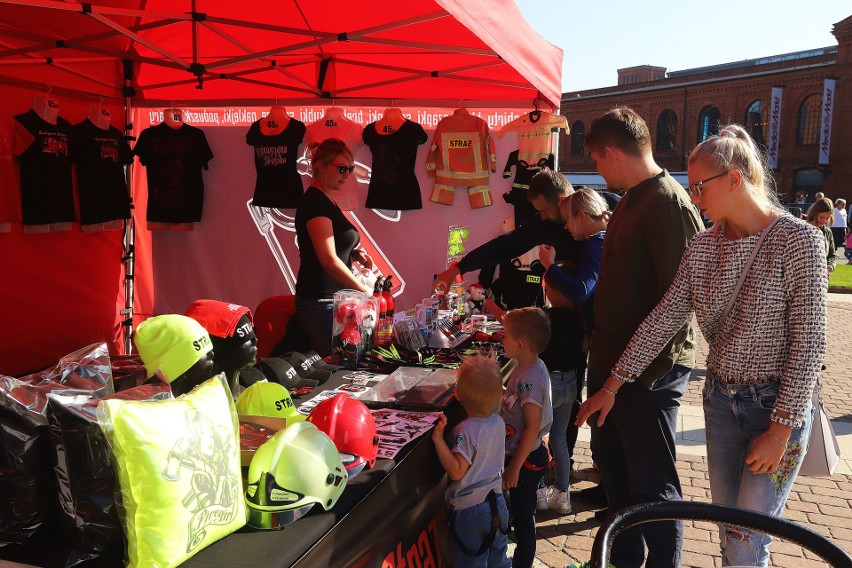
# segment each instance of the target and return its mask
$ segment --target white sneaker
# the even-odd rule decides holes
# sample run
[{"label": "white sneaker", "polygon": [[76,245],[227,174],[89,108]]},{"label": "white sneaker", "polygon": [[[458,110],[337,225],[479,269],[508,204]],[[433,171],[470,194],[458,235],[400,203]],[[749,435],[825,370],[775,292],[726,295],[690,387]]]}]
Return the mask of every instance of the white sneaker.
[{"label": "white sneaker", "polygon": [[537,496],[536,509],[540,511],[547,510],[550,508],[548,496],[548,488],[544,486],[537,488],[536,494]]},{"label": "white sneaker", "polygon": [[548,498],[548,508],[557,512],[562,515],[570,514],[572,510],[570,499],[570,495],[568,491],[562,491],[555,487],[554,486]]}]

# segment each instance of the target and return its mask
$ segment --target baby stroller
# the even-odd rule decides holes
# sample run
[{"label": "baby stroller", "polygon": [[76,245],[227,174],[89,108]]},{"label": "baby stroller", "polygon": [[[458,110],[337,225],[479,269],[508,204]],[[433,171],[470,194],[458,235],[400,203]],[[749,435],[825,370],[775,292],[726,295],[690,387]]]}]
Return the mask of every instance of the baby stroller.
[{"label": "baby stroller", "polygon": [[640,504],[626,508],[609,517],[599,529],[594,542],[589,564],[590,568],[601,568],[609,566],[609,559],[613,540],[622,532],[631,527],[648,522],[667,520],[692,520],[722,523],[759,531],[787,540],[809,550],[818,555],[831,566],[835,568],[852,568],[852,557],[839,547],[821,534],[793,522],[754,511],[710,503],[682,501],[678,502],[661,502]]}]

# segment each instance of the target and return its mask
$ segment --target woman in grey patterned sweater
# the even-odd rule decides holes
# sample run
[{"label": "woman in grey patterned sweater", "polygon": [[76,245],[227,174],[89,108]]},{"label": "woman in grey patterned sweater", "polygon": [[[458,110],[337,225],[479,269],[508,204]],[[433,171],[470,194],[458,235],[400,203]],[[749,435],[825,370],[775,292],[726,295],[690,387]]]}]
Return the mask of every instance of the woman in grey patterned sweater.
[{"label": "woman in grey patterned sweater", "polygon": [[[630,381],[644,370],[693,312],[709,345],[706,382],[703,393],[712,501],[780,515],[801,464],[809,436],[812,414],[811,396],[820,371],[826,344],[826,255],[823,235],[816,228],[783,212],[774,193],[773,181],[753,141],[742,127],[732,124],[696,147],[690,156],[688,171],[692,201],[716,225],[694,237],[684,255],[675,280],[663,299],[638,329],[611,374],[616,379]],[[736,527],[720,527],[723,565],[768,565],[770,536]],[[722,315],[747,261],[763,231],[780,216],[763,242],[732,308],[723,322]]]}]

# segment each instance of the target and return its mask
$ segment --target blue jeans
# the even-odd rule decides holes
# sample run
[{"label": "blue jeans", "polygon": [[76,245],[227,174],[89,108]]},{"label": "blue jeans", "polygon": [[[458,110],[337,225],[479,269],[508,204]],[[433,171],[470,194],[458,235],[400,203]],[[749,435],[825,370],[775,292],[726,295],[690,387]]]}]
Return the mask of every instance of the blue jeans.
[{"label": "blue jeans", "polygon": [[[531,452],[525,462],[542,469],[535,471],[525,467],[521,467],[517,486],[509,490],[510,507],[517,546],[512,559],[512,568],[531,568],[535,556],[536,544],[535,524],[536,502],[536,491],[540,482],[543,478],[548,460],[548,450],[542,442],[539,447]],[[511,456],[506,457],[506,466],[511,460]]]},{"label": "blue jeans", "polygon": [[[809,439],[813,409],[808,407],[802,427],[793,429],[780,468],[771,474],[753,474],[746,468],[745,459],[753,441],[769,428],[771,413],[780,385],[776,382],[756,384],[723,384],[709,373],[703,391],[703,403],[707,441],[709,475],[713,502],[758,511],[774,516],[780,516],[796,477]],[[720,533],[723,565],[767,566],[769,559],[768,547],[773,539],[768,535],[743,528],[720,525]]]},{"label": "blue jeans", "polygon": [[[554,371],[550,373],[552,402],[553,408],[553,419],[548,440],[551,451],[556,462],[556,488],[562,491],[567,491],[570,487],[571,459],[571,448],[569,448],[568,430],[578,430],[571,419],[576,401],[578,388],[577,371],[571,371]],[[577,440],[574,434],[573,441]]]},{"label": "blue jeans", "polygon": [[[478,556],[470,555],[464,552],[452,536],[450,543],[450,550],[454,567],[487,568],[509,568],[511,563],[507,555],[508,539],[507,535],[509,516],[505,499],[502,493],[497,493],[496,498],[501,524],[490,547],[482,554]],[[481,503],[464,509],[450,511],[449,519],[452,525],[451,529],[469,551],[478,551],[491,532],[492,515],[491,508],[488,498]]]},{"label": "blue jeans", "polygon": [[[597,427],[597,413],[591,418],[592,452],[602,474],[602,483],[611,511],[617,511],[630,505],[648,502],[682,500],[682,493],[676,466],[676,450],[675,437],[679,401],[686,389],[690,374],[690,368],[677,365],[650,388],[638,381],[623,385],[618,391],[613,408],[602,427]],[[659,521],[632,528],[620,534],[613,544],[611,562],[619,568],[637,568],[643,564],[646,544],[648,549],[647,568],[680,567],[683,541],[683,523],[678,521]],[[590,369],[588,375],[588,392],[590,397],[600,390],[610,372]]]},{"label": "blue jeans", "polygon": [[301,297],[297,295],[295,299],[296,314],[303,331],[308,338],[312,350],[316,351],[322,358],[332,354],[333,310],[333,299],[317,299]]}]

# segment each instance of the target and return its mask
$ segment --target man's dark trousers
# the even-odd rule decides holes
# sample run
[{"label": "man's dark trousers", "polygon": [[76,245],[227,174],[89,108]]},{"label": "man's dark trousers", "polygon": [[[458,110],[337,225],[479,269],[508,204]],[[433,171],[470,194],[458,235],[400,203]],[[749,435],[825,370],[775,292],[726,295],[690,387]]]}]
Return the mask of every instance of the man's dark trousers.
[{"label": "man's dark trousers", "polygon": [[[645,502],[682,500],[682,493],[676,466],[676,449],[675,438],[679,401],[686,389],[691,369],[677,365],[650,389],[638,381],[625,384],[618,390],[613,408],[602,427],[596,427],[597,413],[590,420],[592,431],[591,444],[594,458],[602,474],[604,488],[611,512],[631,505]],[[683,541],[683,522],[666,521],[649,523],[626,531],[617,537],[613,544],[611,563],[618,568],[640,568],[644,559],[644,545],[648,547],[647,568],[680,567]],[[609,373],[588,369],[588,396],[592,396],[602,387]]]}]

